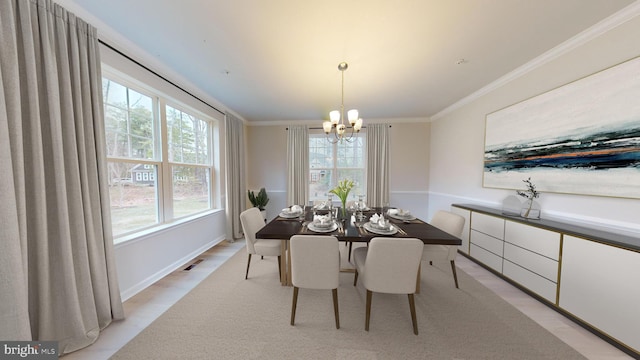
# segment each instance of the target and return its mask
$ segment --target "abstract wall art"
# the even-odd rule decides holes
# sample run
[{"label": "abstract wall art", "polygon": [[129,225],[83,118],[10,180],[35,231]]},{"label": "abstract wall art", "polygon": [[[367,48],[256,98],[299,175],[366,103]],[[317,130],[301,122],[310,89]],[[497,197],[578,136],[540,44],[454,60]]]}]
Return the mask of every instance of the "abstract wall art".
[{"label": "abstract wall art", "polygon": [[630,198],[640,198],[640,57],[630,60],[537,96],[486,115],[483,186],[508,189],[523,189],[523,180],[531,177],[539,191]]}]

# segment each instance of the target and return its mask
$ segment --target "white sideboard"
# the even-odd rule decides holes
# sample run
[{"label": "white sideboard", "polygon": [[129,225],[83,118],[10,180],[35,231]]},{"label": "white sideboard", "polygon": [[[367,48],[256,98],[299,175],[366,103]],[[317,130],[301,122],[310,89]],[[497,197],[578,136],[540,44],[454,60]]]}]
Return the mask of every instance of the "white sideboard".
[{"label": "white sideboard", "polygon": [[459,251],[563,314],[635,357],[640,357],[640,265],[640,239],[595,229],[578,226],[548,219],[530,220],[502,214],[500,210],[476,205],[454,204],[451,209],[467,218],[465,230],[469,234],[468,247],[464,241]]}]

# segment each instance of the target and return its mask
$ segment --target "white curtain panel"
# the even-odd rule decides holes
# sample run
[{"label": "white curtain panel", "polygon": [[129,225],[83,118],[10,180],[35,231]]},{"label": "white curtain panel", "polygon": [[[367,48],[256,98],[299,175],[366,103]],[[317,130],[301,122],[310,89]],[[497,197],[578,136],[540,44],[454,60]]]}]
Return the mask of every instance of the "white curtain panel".
[{"label": "white curtain panel", "polygon": [[225,121],[226,143],[226,205],[227,227],[232,232],[230,242],[243,237],[240,219],[240,213],[245,210],[246,204],[245,161],[245,142],[244,125],[241,120],[227,112]]},{"label": "white curtain panel", "polygon": [[287,206],[296,205],[304,206],[307,202],[308,196],[309,150],[309,140],[308,127],[305,125],[297,125],[288,127],[287,158]]},{"label": "white curtain panel", "polygon": [[124,317],[115,267],[106,171],[100,56],[96,29],[49,0],[2,0],[0,4],[0,166],[0,289],[0,340],[58,340],[60,355],[91,345],[102,330],[115,319]]},{"label": "white curtain panel", "polygon": [[387,205],[389,201],[389,124],[371,124],[366,127],[367,145],[367,203],[369,206],[380,207]]}]

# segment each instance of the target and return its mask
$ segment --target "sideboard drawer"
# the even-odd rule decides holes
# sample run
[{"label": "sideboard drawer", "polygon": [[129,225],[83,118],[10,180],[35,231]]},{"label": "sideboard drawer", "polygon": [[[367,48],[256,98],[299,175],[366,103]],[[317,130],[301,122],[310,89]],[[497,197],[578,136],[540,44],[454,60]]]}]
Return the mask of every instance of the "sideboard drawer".
[{"label": "sideboard drawer", "polygon": [[500,273],[502,273],[502,268],[503,258],[493,253],[475,245],[475,244],[471,243],[470,248],[470,255],[482,263],[486,265]]},{"label": "sideboard drawer", "polygon": [[558,271],[558,262],[549,258],[505,242],[504,251],[504,257],[505,259],[555,283],[557,283]]},{"label": "sideboard drawer", "polygon": [[471,243],[495,254],[501,257],[503,256],[503,249],[504,241],[475,230],[471,230]]},{"label": "sideboard drawer", "polygon": [[491,236],[500,239],[504,239],[504,228],[505,220],[497,217],[479,213],[471,213],[471,229]]},{"label": "sideboard drawer", "polygon": [[503,275],[509,278],[528,289],[534,292],[548,301],[556,305],[557,284],[543,277],[536,274],[509,261],[505,260],[503,264]]},{"label": "sideboard drawer", "polygon": [[560,233],[523,224],[511,221],[506,221],[505,226],[505,241],[555,260],[559,260],[560,244]]}]

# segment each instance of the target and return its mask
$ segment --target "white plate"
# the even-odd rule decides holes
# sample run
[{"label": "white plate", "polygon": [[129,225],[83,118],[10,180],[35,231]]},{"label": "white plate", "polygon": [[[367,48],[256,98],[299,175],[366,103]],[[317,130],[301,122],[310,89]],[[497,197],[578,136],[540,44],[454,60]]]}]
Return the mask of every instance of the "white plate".
[{"label": "white plate", "polygon": [[278,215],[281,217],[286,218],[296,218],[303,214],[301,213],[303,212],[292,212],[284,213],[286,212],[282,212]]},{"label": "white plate", "polygon": [[388,214],[388,216],[394,218],[394,219],[411,221],[416,219],[416,217],[410,214],[407,216],[400,215],[396,214]]},{"label": "white plate", "polygon": [[382,229],[375,227],[369,222],[368,222],[363,225],[366,230],[371,232],[374,233],[382,235],[392,235],[398,232],[397,228],[393,226],[392,225],[390,229]]},{"label": "white plate", "polygon": [[335,231],[338,227],[339,226],[335,223],[328,227],[319,227],[321,228],[315,227],[313,223],[309,223],[308,225],[308,229],[315,232],[326,233]]}]

